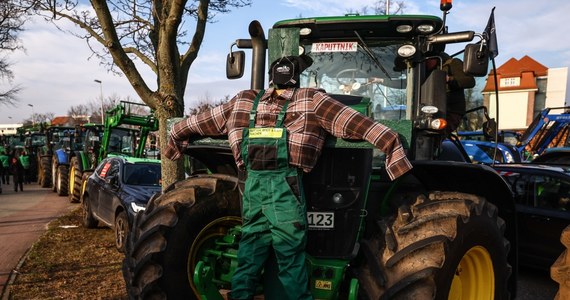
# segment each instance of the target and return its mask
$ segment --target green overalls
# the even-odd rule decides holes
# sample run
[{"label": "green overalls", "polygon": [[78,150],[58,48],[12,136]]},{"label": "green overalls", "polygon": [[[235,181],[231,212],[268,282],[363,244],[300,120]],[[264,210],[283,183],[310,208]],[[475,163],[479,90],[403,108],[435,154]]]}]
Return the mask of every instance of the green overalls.
[{"label": "green overalls", "polygon": [[247,175],[243,196],[242,208],[243,228],[238,253],[238,267],[232,279],[231,299],[252,299],[260,280],[260,275],[270,251],[274,250],[278,267],[278,278],[286,290],[281,299],[313,299],[309,291],[305,261],[306,229],[306,206],[301,184],[301,171],[289,165],[287,146],[287,133],[283,123],[288,102],[285,103],[278,117],[274,128],[255,128],[255,120],[259,100],[265,91],[261,91],[256,97],[250,115],[249,128],[244,128],[241,154],[246,166]]}]

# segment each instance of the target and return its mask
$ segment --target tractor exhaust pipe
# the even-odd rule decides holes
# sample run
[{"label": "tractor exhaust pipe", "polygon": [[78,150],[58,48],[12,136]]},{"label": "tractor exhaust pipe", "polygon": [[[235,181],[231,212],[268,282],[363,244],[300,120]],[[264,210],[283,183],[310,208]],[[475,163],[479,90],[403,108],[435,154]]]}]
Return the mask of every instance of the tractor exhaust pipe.
[{"label": "tractor exhaust pipe", "polygon": [[249,28],[249,32],[251,37],[252,47],[252,61],[251,84],[251,89],[255,89],[260,90],[264,88],[265,76],[265,65],[266,55],[267,41],[266,41],[263,29],[259,21],[255,20],[250,23]]}]

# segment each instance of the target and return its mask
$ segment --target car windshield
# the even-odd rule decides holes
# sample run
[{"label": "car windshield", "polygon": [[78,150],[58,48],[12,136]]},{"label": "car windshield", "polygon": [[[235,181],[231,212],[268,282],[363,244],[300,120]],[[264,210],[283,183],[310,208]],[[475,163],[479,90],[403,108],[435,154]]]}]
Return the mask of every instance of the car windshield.
[{"label": "car windshield", "polygon": [[156,163],[126,163],[124,167],[123,180],[126,184],[133,185],[150,185],[159,186],[161,183],[161,168],[160,164]]},{"label": "car windshield", "polygon": [[301,74],[300,83],[302,87],[323,88],[328,94],[338,94],[358,96],[369,98],[371,102],[370,108],[375,119],[389,119],[396,120],[406,118],[406,94],[407,76],[405,64],[397,59],[397,49],[401,46],[401,42],[371,41],[364,44],[360,41],[356,40],[351,42],[338,42],[312,43],[304,45],[304,52],[313,59],[313,64]]}]

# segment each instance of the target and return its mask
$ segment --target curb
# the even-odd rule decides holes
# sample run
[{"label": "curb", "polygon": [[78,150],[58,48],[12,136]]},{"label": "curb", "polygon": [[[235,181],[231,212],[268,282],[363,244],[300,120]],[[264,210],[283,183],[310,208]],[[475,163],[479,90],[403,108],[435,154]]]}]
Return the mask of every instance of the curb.
[{"label": "curb", "polygon": [[7,281],[2,290],[0,294],[0,299],[3,300],[9,300],[10,298],[10,288],[13,284],[15,281],[19,273],[18,271],[26,260],[33,246],[29,248],[28,248],[24,254],[23,254],[15,268],[11,270]]}]

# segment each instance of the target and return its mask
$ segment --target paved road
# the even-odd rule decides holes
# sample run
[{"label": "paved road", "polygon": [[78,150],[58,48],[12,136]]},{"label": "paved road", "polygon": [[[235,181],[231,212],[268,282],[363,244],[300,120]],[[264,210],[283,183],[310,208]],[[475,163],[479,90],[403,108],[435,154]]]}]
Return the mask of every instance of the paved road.
[{"label": "paved road", "polygon": [[0,292],[3,294],[7,282],[10,276],[11,271],[15,268],[22,257],[31,246],[46,229],[46,225],[51,221],[69,211],[78,205],[69,203],[68,197],[60,197],[50,189],[42,188],[36,183],[24,185],[24,192],[13,192],[13,185],[2,185],[2,191],[0,197]]}]

